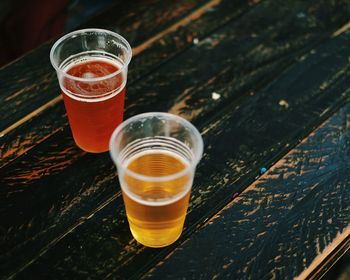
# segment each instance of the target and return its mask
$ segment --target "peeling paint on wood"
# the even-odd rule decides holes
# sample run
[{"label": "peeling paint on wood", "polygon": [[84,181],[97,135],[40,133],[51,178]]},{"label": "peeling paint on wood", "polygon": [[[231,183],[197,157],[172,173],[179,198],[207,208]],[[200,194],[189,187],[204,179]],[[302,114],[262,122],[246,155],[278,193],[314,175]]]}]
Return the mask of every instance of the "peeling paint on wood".
[{"label": "peeling paint on wood", "polygon": [[[170,279],[210,278],[216,276],[220,278],[240,279],[247,278],[255,279],[288,278],[306,279],[314,276],[315,268],[344,240],[350,236],[350,196],[348,190],[350,179],[349,169],[350,165],[349,154],[350,126],[345,125],[350,117],[350,104],[348,104],[323,124],[310,136],[278,162],[264,175],[250,186],[193,235],[175,249],[165,261],[160,261],[144,278],[156,279],[160,276]],[[286,179],[273,175],[283,173],[287,170],[294,174]],[[322,165],[314,158],[324,158]]]}]

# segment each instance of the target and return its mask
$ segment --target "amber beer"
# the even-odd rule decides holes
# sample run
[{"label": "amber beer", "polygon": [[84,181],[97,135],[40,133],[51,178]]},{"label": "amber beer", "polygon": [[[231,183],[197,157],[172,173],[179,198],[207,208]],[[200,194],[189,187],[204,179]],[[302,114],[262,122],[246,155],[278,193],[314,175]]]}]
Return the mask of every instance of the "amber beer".
[{"label": "amber beer", "polygon": [[[145,245],[151,247],[162,247],[173,243],[181,234],[188,206],[192,179],[190,174],[185,174],[177,178],[160,182],[144,181],[125,174],[123,184],[123,197],[125,204],[128,219],[131,231],[136,240]],[[138,174],[151,177],[172,175],[182,171],[189,166],[189,161],[176,154],[168,151],[156,150],[151,150],[137,154],[130,158],[127,164],[128,169]]]},{"label": "amber beer", "polygon": [[129,44],[123,37],[116,33],[107,30],[99,29],[84,29],[72,32],[61,37],[51,48],[50,57],[51,62],[56,71],[62,94],[70,126],[76,145],[88,152],[98,153],[108,151],[109,147],[109,140],[114,129],[123,121],[125,89],[127,78],[127,73],[128,65],[131,59],[131,48]]},{"label": "amber beer", "polygon": [[[110,137],[115,128],[122,122],[124,109],[125,85],[126,78],[121,73],[110,78],[96,81],[77,81],[66,77],[63,82],[64,86],[62,89],[62,93],[70,125],[75,142],[81,148],[87,151],[96,153],[107,151]],[[122,68],[122,64],[111,59],[99,58],[90,58],[88,57],[77,62],[74,61],[64,69],[66,73],[79,78],[102,78],[117,71]]]},{"label": "amber beer", "polygon": [[178,116],[167,113],[153,112],[137,115],[125,121],[113,132],[110,142],[110,154],[117,167],[119,180],[122,191],[126,212],[131,232],[134,238],[142,244],[151,247],[164,247],[176,241],[181,234],[184,224],[190,196],[195,169],[202,155],[203,149],[203,140],[197,129],[188,121]]}]

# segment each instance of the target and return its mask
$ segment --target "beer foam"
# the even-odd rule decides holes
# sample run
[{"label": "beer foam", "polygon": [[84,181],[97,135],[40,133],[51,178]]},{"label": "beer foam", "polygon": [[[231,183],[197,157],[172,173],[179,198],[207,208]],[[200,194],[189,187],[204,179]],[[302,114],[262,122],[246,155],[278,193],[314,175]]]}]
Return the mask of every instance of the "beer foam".
[{"label": "beer foam", "polygon": [[[119,82],[120,85],[117,90],[106,93],[100,96],[93,95],[96,93],[90,91],[79,88],[75,85],[76,81],[71,81],[64,76],[60,77],[60,86],[63,93],[73,99],[83,102],[99,102],[107,100],[115,96],[121,92],[125,87],[127,78],[125,73],[121,72],[114,78],[110,78],[107,80],[102,80],[109,85],[107,87],[114,88]],[[80,64],[84,64],[90,60],[99,61],[107,63],[114,65],[118,69],[122,69],[123,65],[119,60],[110,58],[95,56],[83,56],[73,61],[61,69],[65,72],[68,72],[72,68]],[[84,93],[80,95],[72,93],[63,86],[65,82],[70,83],[70,87],[75,87],[78,91]],[[81,78],[87,79],[100,78],[91,72],[85,72]],[[97,69],[103,74],[107,75],[112,74],[101,68]],[[118,81],[122,78],[123,79],[122,84]],[[103,75],[100,77],[103,78]],[[81,96],[85,95],[86,97]]]}]

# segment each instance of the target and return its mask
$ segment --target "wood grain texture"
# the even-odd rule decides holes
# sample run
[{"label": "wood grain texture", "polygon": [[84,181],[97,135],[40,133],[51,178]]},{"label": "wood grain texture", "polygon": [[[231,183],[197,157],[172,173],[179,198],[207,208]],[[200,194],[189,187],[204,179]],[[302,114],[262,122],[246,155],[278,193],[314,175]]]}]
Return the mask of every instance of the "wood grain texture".
[{"label": "wood grain texture", "polygon": [[[165,279],[290,279],[297,276],[310,266],[315,266],[318,258],[323,259],[325,254],[329,254],[332,249],[350,234],[350,194],[347,189],[350,184],[350,116],[350,103],[340,110],[305,140],[278,162],[264,175],[260,179],[250,186],[185,242],[155,268],[144,277],[150,279],[161,277]],[[300,275],[300,280],[312,276],[307,273]]]},{"label": "wood grain texture", "polygon": [[[201,6],[194,10],[188,15],[181,19],[182,24],[186,24],[174,31],[174,26],[180,26],[175,23],[166,29],[164,36],[156,42],[153,42],[148,48],[143,44],[139,45],[143,48],[141,53],[133,58],[130,68],[128,87],[130,87],[144,75],[148,74],[183,50],[192,45],[192,41],[195,36],[204,36],[229,21],[238,17],[246,11],[249,7],[245,0],[239,0],[234,2],[230,1],[224,1],[217,8],[213,10],[213,6],[217,4],[217,1],[209,1],[207,5]],[[0,167],[5,165],[61,130],[68,127],[64,108],[62,102],[57,102],[54,107],[48,107],[41,111],[37,110],[36,114],[32,116],[20,125],[16,124],[11,126],[11,130],[6,129],[7,134],[0,138],[0,155],[2,159],[0,162]],[[55,92],[59,92],[58,85],[56,85]],[[33,133],[33,126],[35,126],[35,133]],[[159,33],[152,37],[151,38],[157,37]],[[127,97],[131,94],[128,90]],[[224,13],[226,16],[222,17]]]},{"label": "wood grain texture", "polygon": [[[270,166],[306,135],[312,129],[347,100],[349,92],[348,85],[347,58],[350,54],[347,46],[350,41],[350,34],[346,33],[317,49],[309,52],[301,62],[291,67],[277,79],[262,90],[241,100],[238,107],[231,103],[215,118],[207,122],[202,122],[198,124],[207,146],[205,154],[198,168],[191,199],[191,209],[187,218],[186,227],[180,242],[186,239],[212,215],[255,179],[261,166]],[[159,250],[146,249],[135,242],[128,233],[121,197],[115,194],[114,199],[110,200],[97,210],[92,211],[84,216],[90,218],[63,233],[64,237],[52,246],[42,247],[42,252],[34,262],[28,264],[20,275],[33,275],[44,277],[54,274],[57,278],[89,276],[93,278],[115,277],[120,278],[138,277],[171,252],[176,245]],[[113,171],[105,166],[100,170],[105,170],[104,175],[95,181],[84,184],[84,188],[101,182],[102,188],[118,187]],[[281,100],[286,100],[288,107],[279,105]],[[104,162],[101,155],[101,161],[97,161],[97,167]],[[75,184],[79,184],[79,179],[75,179]],[[95,189],[94,195],[101,193]],[[89,204],[89,197],[84,203]],[[305,73],[313,73],[312,77]],[[77,206],[73,211],[79,211]],[[61,256],[67,256],[64,260]]]}]

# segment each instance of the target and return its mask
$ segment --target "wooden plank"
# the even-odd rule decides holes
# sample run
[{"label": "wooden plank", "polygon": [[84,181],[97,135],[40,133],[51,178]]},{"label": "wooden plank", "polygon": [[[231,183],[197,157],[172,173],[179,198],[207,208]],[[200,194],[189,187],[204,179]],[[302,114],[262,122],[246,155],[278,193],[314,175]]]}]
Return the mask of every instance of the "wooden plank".
[{"label": "wooden plank", "polygon": [[214,278],[237,279],[245,278],[258,279],[291,279],[295,277],[302,279],[313,277],[310,273],[337,245],[350,236],[350,195],[348,188],[350,181],[350,145],[350,103],[333,116],[299,145],[278,162],[262,177],[243,192],[210,220],[195,234],[176,249],[174,253],[147,274],[144,278],[155,279],[160,276],[170,279]]},{"label": "wooden plank", "polygon": [[[341,36],[308,53],[299,63],[289,68],[275,81],[253,95],[248,94],[238,102],[228,103],[225,109],[211,120],[202,119],[197,122],[206,142],[206,152],[198,168],[191,201],[191,209],[187,219],[186,228],[179,242],[185,240],[212,215],[255,179],[261,166],[269,167],[273,164],[320,122],[329,116],[348,99],[349,94],[348,83],[349,75],[347,59],[350,53],[347,46],[350,42],[350,33],[346,33]],[[43,277],[51,275],[60,279],[70,276],[81,277],[87,276],[101,278],[110,276],[124,278],[141,275],[173,250],[176,245],[158,250],[147,249],[137,244],[128,233],[121,197],[114,192],[113,198],[84,215],[84,222],[68,228],[68,230],[55,235],[55,238],[45,245],[37,256],[24,264],[18,275],[32,275]],[[107,189],[118,185],[114,176],[107,171],[108,165],[98,170],[98,166],[105,160],[101,158],[91,170],[87,162],[87,170],[105,171],[104,175],[94,181],[91,177],[87,178],[90,182],[83,181],[83,189],[92,190],[97,185]],[[78,197],[84,205],[88,205],[92,196],[101,193],[96,190],[90,192],[90,198]],[[76,175],[82,165],[72,165],[71,169]],[[70,210],[70,217],[81,210],[78,206]],[[74,176],[64,172],[66,179]],[[61,181],[65,185],[64,189],[69,188],[69,184]],[[14,256],[15,249],[7,255]],[[58,185],[58,182],[50,181],[52,185]],[[62,209],[60,205],[55,204],[56,209]],[[73,184],[79,184],[78,178]],[[227,87],[231,83],[227,80]],[[67,256],[64,260],[61,256]],[[93,205],[97,204],[94,200]]]},{"label": "wooden plank", "polygon": [[[0,80],[2,81],[0,85],[0,100],[1,104],[0,111],[0,131],[2,131],[15,122],[21,119],[36,109],[58,96],[59,92],[55,73],[49,61],[49,52],[52,45],[52,40],[22,58],[4,67],[0,71]],[[96,23],[98,20],[92,20],[93,27],[107,27],[113,31],[118,31],[128,39],[132,46],[140,45],[151,38],[158,35],[156,34],[166,28],[172,23],[182,18],[194,9],[210,1],[199,0],[179,1],[148,0],[144,1],[131,2],[119,1],[107,16],[109,21],[115,23],[104,26],[103,21],[100,25]]]},{"label": "wooden plank", "polygon": [[[166,29],[150,38],[151,42],[145,42],[133,50],[143,53],[133,59],[130,69],[128,88],[133,85],[133,81],[137,82],[142,75],[148,74],[158,66],[173,57],[192,44],[192,39],[196,36],[204,36],[229,21],[238,17],[246,11],[249,7],[245,0],[231,1],[223,1],[220,6],[213,10],[219,1],[210,1],[205,5],[199,7],[178,22],[171,25]],[[60,97],[54,99],[54,103],[50,102],[43,105],[38,109],[18,121],[2,131],[3,135],[0,139],[0,155],[2,159],[0,163],[0,167],[7,164],[22,154],[28,151],[36,145],[67,126],[67,122],[64,108]],[[163,36],[158,42],[154,42],[155,38],[159,38],[159,33]],[[51,92],[59,92],[57,84],[56,89]],[[35,126],[35,133],[33,133],[33,126]],[[129,90],[127,96],[131,96]],[[221,13],[220,17],[216,16]]]}]

